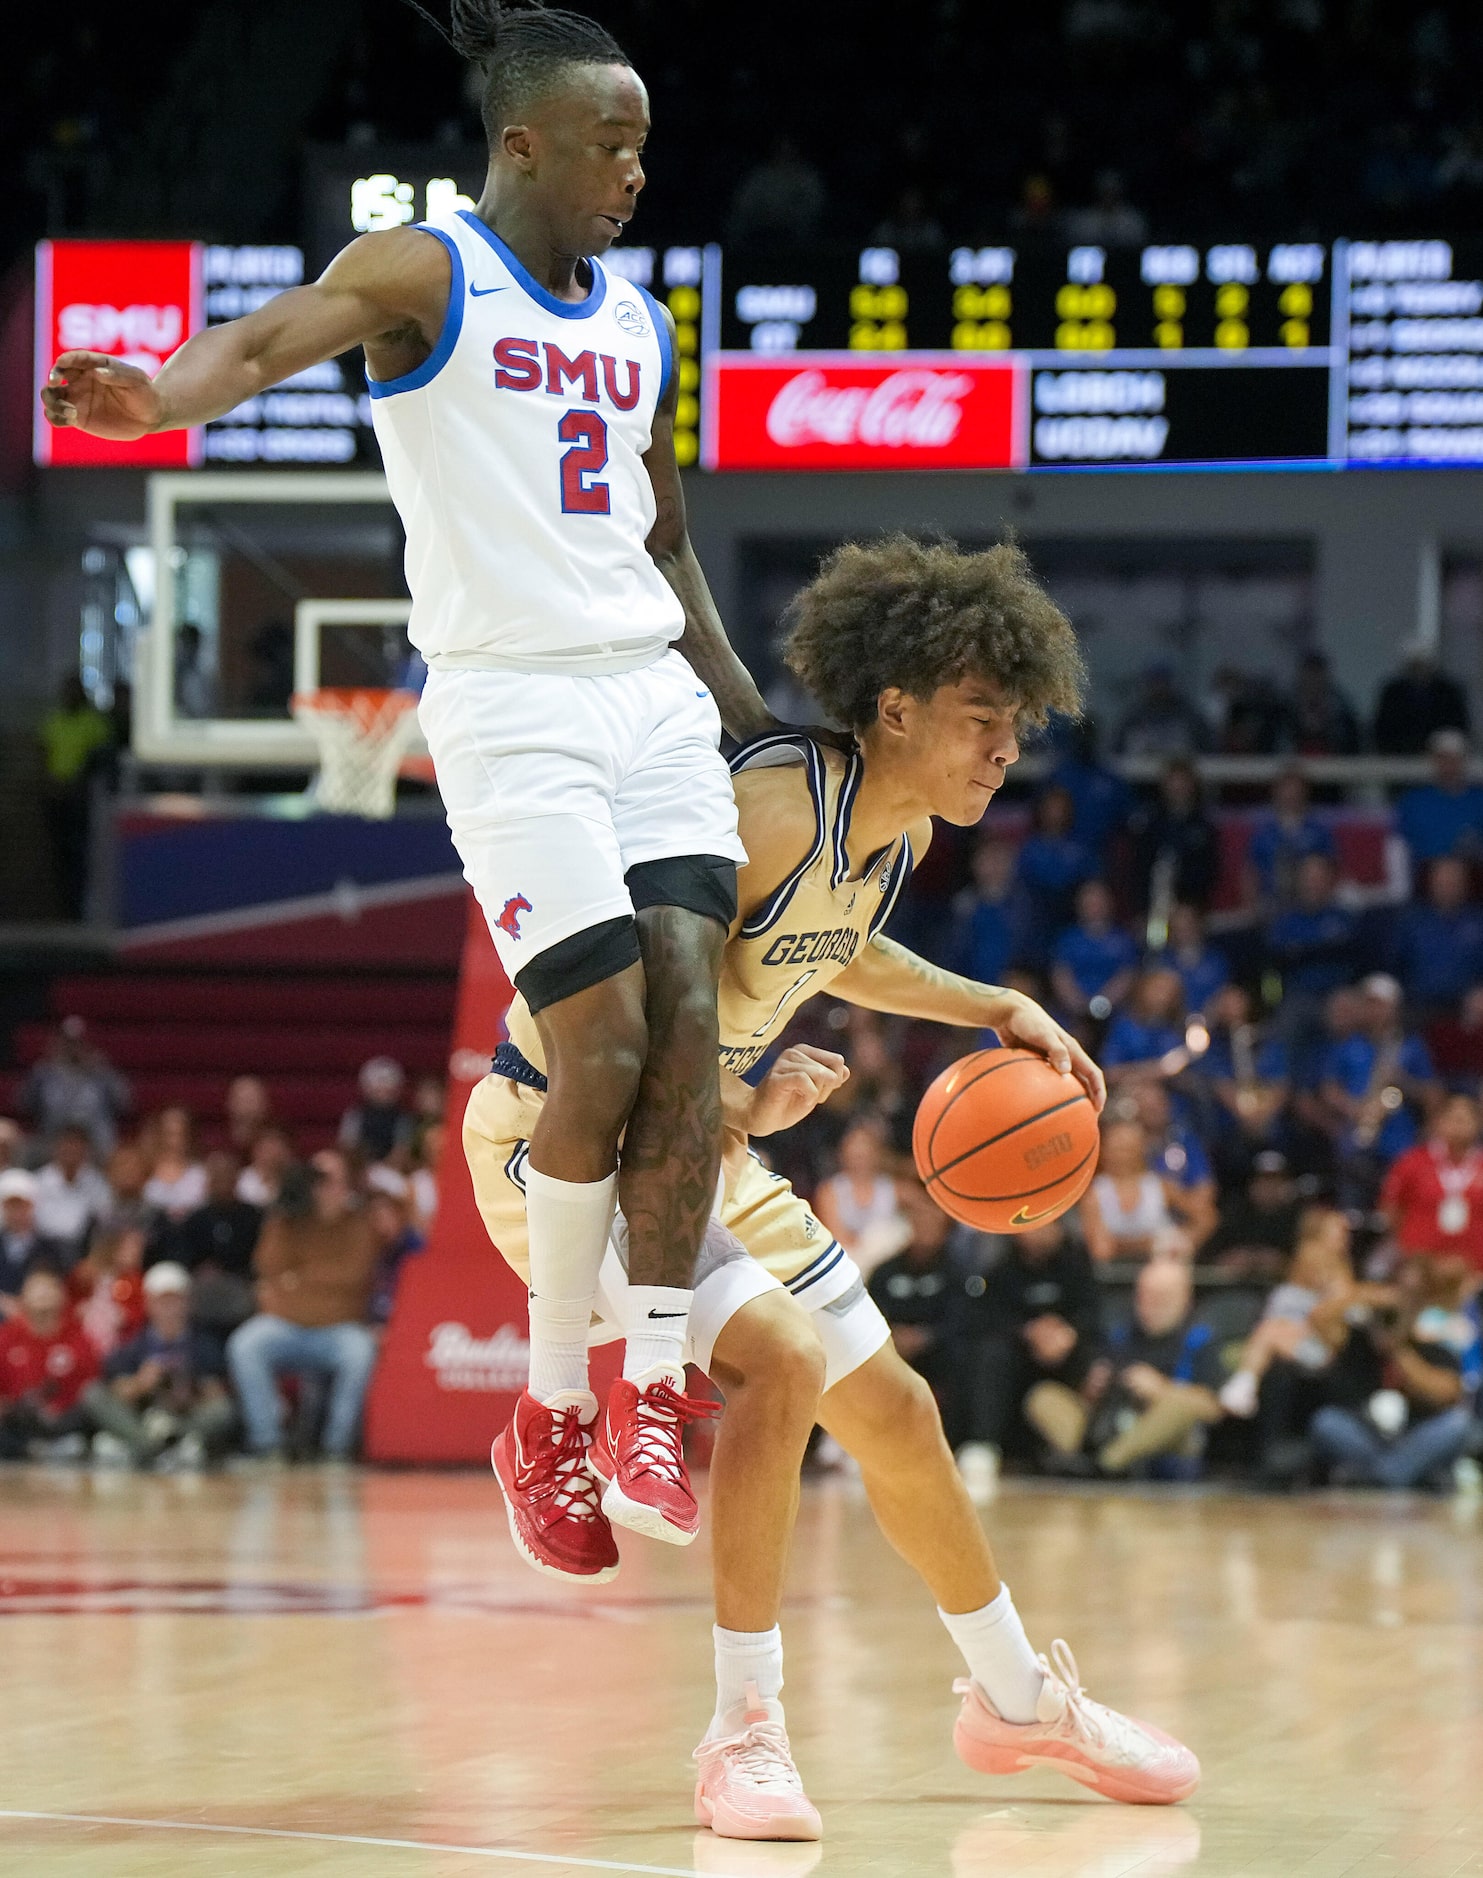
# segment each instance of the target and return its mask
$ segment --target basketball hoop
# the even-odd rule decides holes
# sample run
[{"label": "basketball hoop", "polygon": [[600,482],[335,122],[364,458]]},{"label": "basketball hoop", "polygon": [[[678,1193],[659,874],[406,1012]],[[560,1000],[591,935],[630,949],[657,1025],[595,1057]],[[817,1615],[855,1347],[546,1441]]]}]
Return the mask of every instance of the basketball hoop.
[{"label": "basketball hoop", "polygon": [[310,791],[315,806],[324,812],[356,815],[371,819],[387,819],[394,815],[396,784],[404,750],[415,728],[416,693],[406,690],[334,687],[294,696],[292,715],[310,731],[319,749],[320,766]]}]

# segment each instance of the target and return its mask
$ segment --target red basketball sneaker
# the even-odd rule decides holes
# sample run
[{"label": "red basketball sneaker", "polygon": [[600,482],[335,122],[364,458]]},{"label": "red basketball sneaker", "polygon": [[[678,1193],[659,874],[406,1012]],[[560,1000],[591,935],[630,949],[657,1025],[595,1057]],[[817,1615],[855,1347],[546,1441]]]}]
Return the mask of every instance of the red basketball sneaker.
[{"label": "red basketball sneaker", "polygon": [[619,1555],[609,1522],[603,1513],[586,1463],[599,1408],[595,1396],[586,1390],[561,1392],[548,1406],[522,1390],[513,1419],[494,1441],[490,1459],[504,1497],[512,1538],[526,1562],[539,1572],[592,1584],[606,1583],[618,1573]]},{"label": "red basketball sneaker", "polygon": [[720,1414],[720,1404],[685,1397],[683,1372],[660,1367],[635,1380],[621,1379],[612,1386],[603,1422],[594,1437],[588,1457],[590,1472],[604,1484],[601,1506],[609,1521],[655,1539],[687,1546],[698,1533],[700,1516],[684,1462],[682,1444],[685,1424]]}]

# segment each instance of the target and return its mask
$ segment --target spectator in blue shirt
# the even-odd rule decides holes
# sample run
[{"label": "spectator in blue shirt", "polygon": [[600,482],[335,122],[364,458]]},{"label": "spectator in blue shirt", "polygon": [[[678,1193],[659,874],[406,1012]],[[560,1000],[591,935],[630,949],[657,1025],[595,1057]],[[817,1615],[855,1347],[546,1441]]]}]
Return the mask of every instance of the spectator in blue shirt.
[{"label": "spectator in blue shirt", "polygon": [[1432,762],[1433,783],[1414,788],[1402,796],[1397,808],[1397,821],[1414,863],[1425,864],[1447,853],[1475,860],[1483,851],[1483,787],[1468,782],[1469,744],[1461,731],[1446,729],[1435,732],[1427,743]]},{"label": "spectator in blue shirt", "polygon": [[1247,850],[1247,900],[1273,911],[1290,907],[1296,898],[1296,877],[1300,861],[1309,853],[1334,858],[1335,844],[1331,831],[1309,807],[1309,787],[1303,769],[1293,766],[1280,773],[1273,784],[1271,810],[1256,820]]},{"label": "spectator in blue shirt", "polygon": [[1093,1016],[1103,1019],[1126,994],[1132,984],[1138,961],[1137,949],[1129,935],[1114,923],[1112,897],[1106,885],[1097,879],[1082,884],[1076,896],[1077,923],[1062,933],[1053,950],[1052,983],[1057,999],[1068,1012],[1079,1014],[1090,1010]]},{"label": "spectator in blue shirt", "polygon": [[1382,1169],[1417,1139],[1416,1114],[1439,1091],[1430,1055],[1423,1041],[1403,1028],[1401,986],[1387,974],[1373,974],[1360,985],[1359,1029],[1330,1048],[1324,1065],[1321,1095],[1332,1119],[1346,1192],[1341,1195],[1346,1204],[1370,1205]]},{"label": "spectator in blue shirt", "polygon": [[1274,919],[1268,930],[1268,950],[1282,976],[1284,997],[1317,1000],[1352,979],[1357,935],[1356,915],[1339,904],[1336,897],[1337,875],[1333,860],[1316,852],[1301,859],[1296,870],[1294,906]]},{"label": "spectator in blue shirt", "polygon": [[1466,862],[1448,854],[1433,861],[1428,877],[1424,900],[1405,909],[1400,918],[1394,954],[1395,968],[1414,1007],[1435,1016],[1460,1004],[1467,991],[1483,977],[1483,910],[1469,902],[1470,877]]},{"label": "spectator in blue shirt", "polygon": [[1241,984],[1227,983],[1209,1008],[1210,1038],[1208,1049],[1189,1074],[1207,1096],[1206,1116],[1215,1118],[1215,1138],[1252,1152],[1271,1145],[1279,1133],[1289,1091],[1289,1062],[1287,1046],[1264,1024],[1257,1022],[1250,992]]},{"label": "spectator in blue shirt", "polygon": [[1207,1013],[1220,989],[1228,981],[1229,969],[1224,955],[1206,942],[1203,918],[1197,908],[1179,903],[1170,911],[1167,944],[1162,950],[1150,956],[1149,964],[1172,970],[1181,980],[1186,1011]]},{"label": "spectator in blue shirt", "polygon": [[978,983],[1001,985],[1021,948],[1024,917],[1015,881],[1016,857],[1012,847],[992,833],[981,834],[974,847],[971,862],[973,883],[957,900],[952,963],[955,970]]},{"label": "spectator in blue shirt", "polygon": [[1052,786],[1043,791],[1033,806],[1032,831],[1020,849],[1016,876],[1025,901],[1032,943],[1042,956],[1054,937],[1070,920],[1077,889],[1097,872],[1093,852],[1070,833],[1075,806],[1067,789]]},{"label": "spectator in blue shirt", "polygon": [[1185,1208],[1185,1221],[1193,1243],[1197,1249],[1218,1226],[1217,1184],[1210,1156],[1192,1123],[1188,1104],[1164,1080],[1148,1079],[1135,1083],[1128,1096],[1148,1137],[1151,1170],[1177,1187]]},{"label": "spectator in blue shirt", "polygon": [[1050,782],[1070,794],[1074,808],[1071,834],[1091,851],[1100,865],[1106,865],[1107,849],[1126,826],[1133,807],[1133,794],[1121,777],[1098,761],[1096,722],[1089,717],[1071,728],[1066,753],[1051,773]]},{"label": "spectator in blue shirt", "polygon": [[1109,1085],[1170,1073],[1164,1065],[1168,1056],[1183,1049],[1185,1037],[1182,985],[1175,971],[1155,967],[1142,969],[1133,983],[1124,1008],[1114,1014],[1099,1056]]}]

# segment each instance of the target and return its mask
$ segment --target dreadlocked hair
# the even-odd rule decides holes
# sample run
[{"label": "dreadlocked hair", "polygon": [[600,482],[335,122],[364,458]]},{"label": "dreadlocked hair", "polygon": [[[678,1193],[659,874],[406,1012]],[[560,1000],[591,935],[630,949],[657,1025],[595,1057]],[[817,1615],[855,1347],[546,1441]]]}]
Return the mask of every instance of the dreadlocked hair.
[{"label": "dreadlocked hair", "polygon": [[458,54],[482,69],[486,81],[480,111],[491,142],[534,100],[546,92],[565,67],[586,64],[630,64],[626,54],[603,26],[581,14],[544,6],[539,0],[526,0],[517,9],[497,0],[451,0],[447,26],[416,0],[406,2],[431,23]]},{"label": "dreadlocked hair", "polygon": [[1037,581],[1023,551],[1009,540],[976,554],[961,552],[950,540],[924,542],[899,532],[873,544],[845,544],[830,555],[793,604],[784,655],[787,665],[836,721],[859,733],[875,722],[880,692],[895,687],[924,700],[941,687],[972,676],[993,682],[1018,707],[1022,723],[1041,726],[1051,710],[1079,717],[1087,674],[1073,627]]}]

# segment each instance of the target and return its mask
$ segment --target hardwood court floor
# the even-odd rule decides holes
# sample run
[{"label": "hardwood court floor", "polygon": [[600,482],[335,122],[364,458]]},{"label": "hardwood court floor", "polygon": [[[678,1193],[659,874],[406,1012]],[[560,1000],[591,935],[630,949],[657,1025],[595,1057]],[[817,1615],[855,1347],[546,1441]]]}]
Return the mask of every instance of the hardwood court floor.
[{"label": "hardwood court floor", "polygon": [[1116,1808],[1049,1774],[989,1783],[962,1768],[950,1750],[954,1658],[927,1598],[877,1536],[863,1502],[839,1481],[806,1489],[785,1622],[790,1729],[827,1834],[822,1850],[719,1842],[690,1822],[688,1755],[710,1711],[710,1647],[704,1539],[688,1553],[635,1542],[617,1582],[587,1597],[538,1578],[515,1559],[492,1481],[478,1476],[301,1473],[198,1481],[13,1470],[0,1472],[0,1867],[9,1878],[423,1878],[499,1871],[562,1878],[593,1872],[725,1873],[730,1878],[931,1874],[952,1878],[1159,1878],[1172,1873],[1479,1878],[1483,1855],[1483,1515],[1462,1505],[1346,1498],[1292,1504],[1226,1496],[1009,1487],[987,1516],[1032,1639],[1068,1636],[1092,1691],[1171,1727],[1202,1754],[1206,1780],[1191,1804],[1170,1810]]}]

